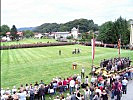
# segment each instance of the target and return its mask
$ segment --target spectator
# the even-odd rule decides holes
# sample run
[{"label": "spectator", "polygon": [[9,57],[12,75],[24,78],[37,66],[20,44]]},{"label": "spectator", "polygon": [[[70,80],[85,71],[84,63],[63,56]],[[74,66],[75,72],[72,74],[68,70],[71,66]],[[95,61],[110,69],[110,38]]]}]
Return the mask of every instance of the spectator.
[{"label": "spectator", "polygon": [[64,78],[63,82],[63,86],[64,92],[66,91],[67,87],[67,82],[65,78]]},{"label": "spectator", "polygon": [[72,100],[77,100],[76,97],[77,96],[73,93],[75,92],[72,92],[71,99]]},{"label": "spectator", "polygon": [[44,86],[44,83],[42,79],[39,84],[43,84]]},{"label": "spectator", "polygon": [[39,89],[39,96],[41,100],[45,100],[45,88],[43,84],[41,84],[41,87]]},{"label": "spectator", "polygon": [[16,92],[17,91],[14,91],[12,96],[13,98],[13,100],[18,100],[18,96]]},{"label": "spectator", "polygon": [[26,93],[25,92],[21,90],[21,92],[20,90],[18,94],[17,92],[17,94],[19,98],[19,100],[26,100]]},{"label": "spectator", "polygon": [[39,86],[38,82],[36,81],[34,85],[35,86]]},{"label": "spectator", "polygon": [[108,100],[108,96],[105,90],[104,89],[101,95],[101,99],[104,100]]},{"label": "spectator", "polygon": [[89,89],[87,87],[84,91],[84,99],[86,100],[90,100],[90,95],[91,93]]},{"label": "spectator", "polygon": [[86,76],[85,81],[86,86],[88,86],[89,80],[88,76]]},{"label": "spectator", "polygon": [[122,81],[122,88],[123,94],[126,94],[127,92],[127,86],[128,82],[125,76],[124,79]]},{"label": "spectator", "polygon": [[70,85],[70,94],[74,91],[75,83],[76,82],[72,79],[70,82],[69,87]]},{"label": "spectator", "polygon": [[100,100],[100,97],[99,92],[95,92],[95,94],[93,98],[93,100]]},{"label": "spectator", "polygon": [[32,86],[31,84],[30,93],[30,100],[34,100],[34,95],[35,91],[33,87]]},{"label": "spectator", "polygon": [[85,72],[84,66],[83,68],[82,66],[81,73],[81,78],[84,78]]}]

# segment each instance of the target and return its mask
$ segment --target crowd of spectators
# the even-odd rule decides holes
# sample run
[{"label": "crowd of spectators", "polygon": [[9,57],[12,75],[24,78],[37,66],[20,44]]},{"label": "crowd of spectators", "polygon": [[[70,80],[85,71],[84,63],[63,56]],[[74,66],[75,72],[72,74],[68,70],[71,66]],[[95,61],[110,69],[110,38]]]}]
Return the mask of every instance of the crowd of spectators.
[{"label": "crowd of spectators", "polygon": [[[110,76],[106,77],[104,77],[102,73],[100,73],[97,75],[92,76],[90,82],[89,81],[89,76],[83,77],[82,78],[80,74],[76,74],[65,79],[66,78],[63,79],[59,77],[53,78],[50,84],[45,84],[42,79],[39,83],[37,82],[33,83],[35,84],[30,84],[20,85],[19,89],[18,87],[17,89],[14,85],[12,90],[8,88],[5,90],[1,88],[1,100],[28,100],[26,99],[35,100],[46,100],[46,95],[49,95],[49,99],[60,100],[109,100],[109,98],[117,100],[120,100],[122,95],[127,93],[127,85],[129,80],[132,79],[133,79],[133,70],[131,67],[129,70],[125,70],[121,72],[118,72],[119,61],[125,62],[124,63],[129,62],[129,59],[127,58],[122,58],[120,59],[116,58],[113,60],[108,60],[105,67],[104,63],[103,63],[102,67],[106,69],[108,65],[112,64],[111,68],[113,66],[113,62],[117,65],[117,69],[116,72]],[[85,76],[85,71],[83,67],[81,70],[81,74],[83,74],[83,72]],[[130,66],[130,64],[126,64],[129,65],[124,67],[129,68]],[[67,96],[63,95],[67,92]],[[120,64],[121,66],[122,64],[122,63]],[[105,62],[106,60],[103,61]]]}]

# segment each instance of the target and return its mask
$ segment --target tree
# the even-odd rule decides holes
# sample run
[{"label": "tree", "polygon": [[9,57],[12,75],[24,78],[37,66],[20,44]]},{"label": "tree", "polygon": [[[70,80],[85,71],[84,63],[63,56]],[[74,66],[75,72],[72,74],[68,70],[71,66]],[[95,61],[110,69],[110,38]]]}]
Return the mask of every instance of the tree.
[{"label": "tree", "polygon": [[[130,37],[129,24],[127,20],[122,18],[123,17],[119,17],[114,23],[113,32],[115,34],[116,38],[117,39],[114,41],[118,41],[119,38],[121,38],[121,44],[125,44],[123,45],[128,44],[129,44]],[[117,43],[117,42],[116,42],[116,43]]]},{"label": "tree", "polygon": [[17,33],[17,29],[15,25],[13,25],[11,29],[11,32],[12,40],[18,40],[19,35]]},{"label": "tree", "polygon": [[8,25],[2,25],[0,28],[1,35],[0,33],[1,36],[6,36],[6,33],[11,31],[10,30],[10,29]]},{"label": "tree", "polygon": [[91,31],[84,33],[80,34],[83,35],[81,37],[83,38],[79,41],[87,42],[91,42],[92,37],[93,39],[93,34],[95,39],[96,37],[97,36],[93,33],[92,29]]},{"label": "tree", "polygon": [[97,39],[105,43],[114,43],[115,34],[113,32],[113,22],[111,21],[107,21],[109,22],[106,22],[100,26],[98,38]]},{"label": "tree", "polygon": [[32,31],[28,30],[24,31],[23,32],[25,37],[28,38],[33,36],[34,35]]},{"label": "tree", "polygon": [[48,32],[54,32],[61,31],[63,32],[68,31],[72,31],[70,30],[74,27],[78,28],[79,25],[79,32],[82,33],[87,32],[91,30],[96,31],[98,30],[98,25],[96,24],[94,24],[93,20],[81,19],[76,19],[72,21],[70,21],[68,22],[63,24],[51,23],[45,23],[35,28],[34,32],[39,32],[43,33]]},{"label": "tree", "polygon": [[114,22],[109,21],[101,25],[99,31],[98,40],[103,41],[105,43],[110,43],[117,44],[119,38],[120,39],[121,37],[121,44],[124,44],[125,45],[129,43],[130,36],[129,25],[128,21],[125,21],[127,20],[122,18],[122,17],[120,17]]}]

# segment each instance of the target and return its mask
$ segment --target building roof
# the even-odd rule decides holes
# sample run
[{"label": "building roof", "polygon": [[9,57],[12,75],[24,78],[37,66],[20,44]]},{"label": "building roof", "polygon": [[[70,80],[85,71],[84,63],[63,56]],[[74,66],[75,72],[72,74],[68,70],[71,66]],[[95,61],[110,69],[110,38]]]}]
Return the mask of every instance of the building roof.
[{"label": "building roof", "polygon": [[17,32],[18,35],[23,35],[23,32]]},{"label": "building roof", "polygon": [[6,35],[10,35],[12,33],[8,32],[7,31]]}]

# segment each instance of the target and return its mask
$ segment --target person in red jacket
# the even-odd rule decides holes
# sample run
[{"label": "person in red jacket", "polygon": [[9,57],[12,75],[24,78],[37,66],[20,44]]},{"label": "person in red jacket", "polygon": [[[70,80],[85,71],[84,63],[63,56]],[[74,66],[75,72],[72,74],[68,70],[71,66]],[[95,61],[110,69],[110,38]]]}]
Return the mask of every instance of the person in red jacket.
[{"label": "person in red jacket", "polygon": [[65,78],[64,78],[63,82],[63,86],[64,92],[66,91],[67,87],[67,82]]}]

